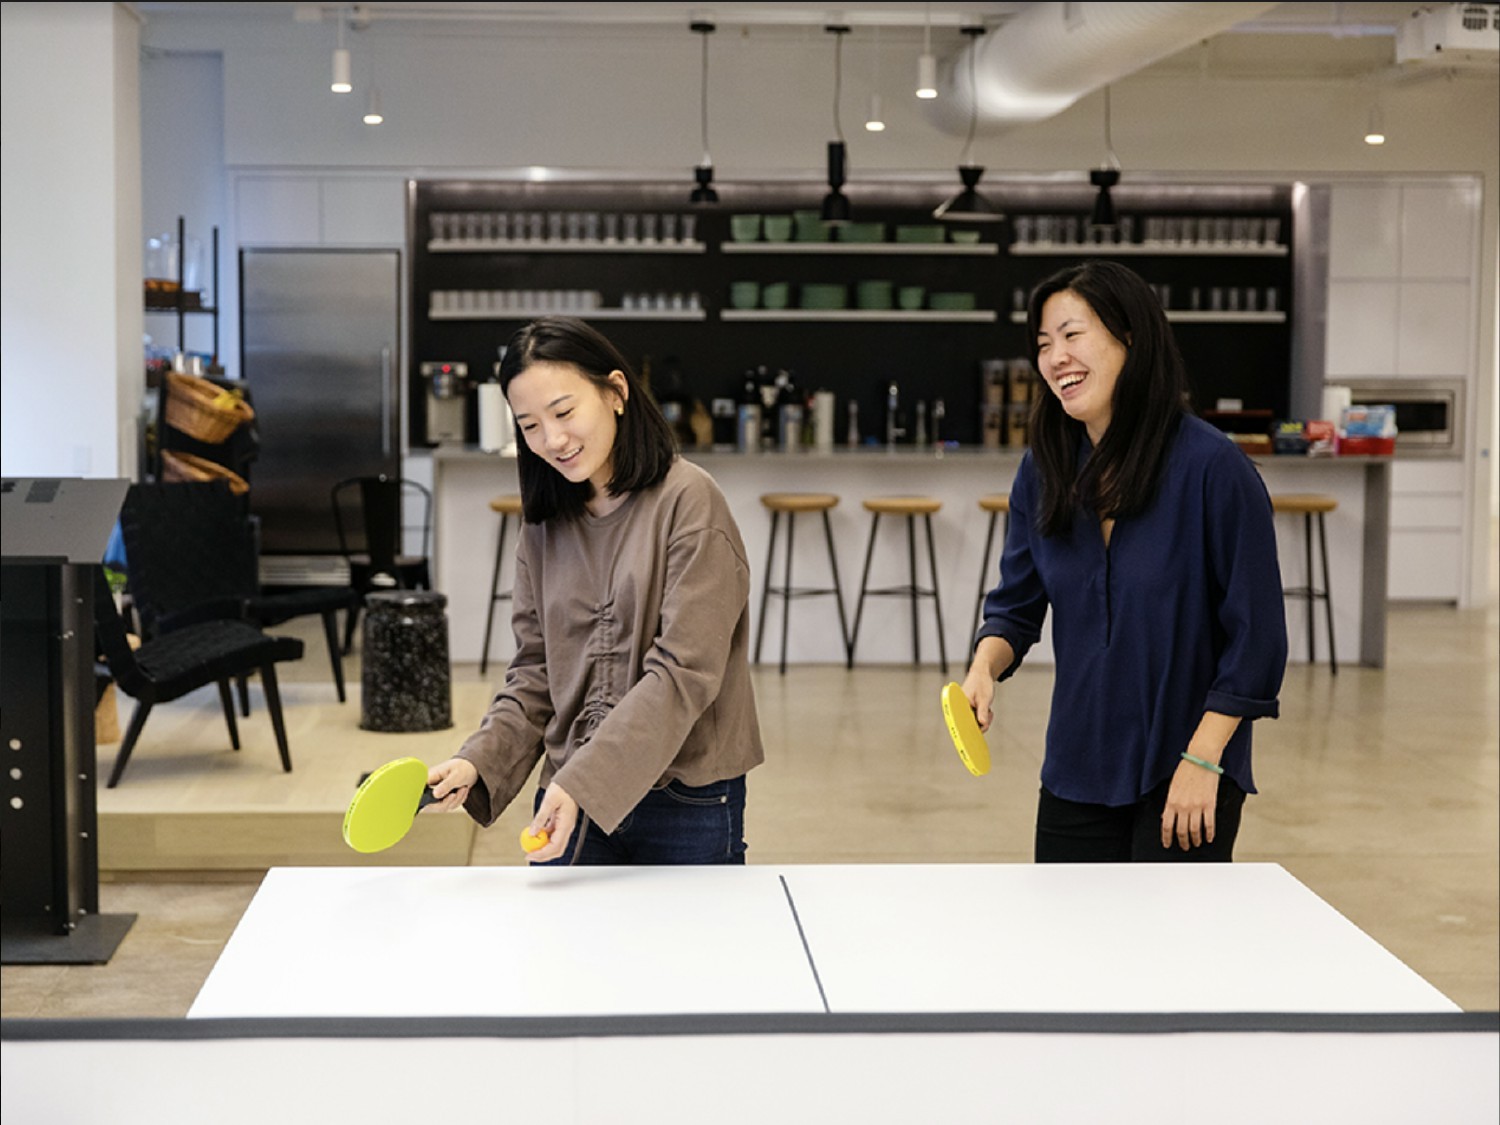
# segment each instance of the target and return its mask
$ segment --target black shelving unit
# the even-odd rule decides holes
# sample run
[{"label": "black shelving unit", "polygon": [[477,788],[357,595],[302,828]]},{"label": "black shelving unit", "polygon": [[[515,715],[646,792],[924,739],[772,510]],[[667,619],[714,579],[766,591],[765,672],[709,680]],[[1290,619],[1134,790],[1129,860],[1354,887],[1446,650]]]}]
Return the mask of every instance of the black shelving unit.
[{"label": "black shelving unit", "polygon": [[209,304],[190,307],[185,304],[184,274],[185,238],[185,217],[179,216],[177,223],[178,270],[174,280],[177,284],[171,304],[155,305],[148,304],[145,310],[147,314],[173,315],[177,319],[176,351],[184,350],[187,316],[204,315],[211,317],[212,333],[212,352],[211,365],[217,367],[219,363],[219,324],[218,320],[219,270],[219,231],[217,226],[212,228],[210,253],[212,285]]}]

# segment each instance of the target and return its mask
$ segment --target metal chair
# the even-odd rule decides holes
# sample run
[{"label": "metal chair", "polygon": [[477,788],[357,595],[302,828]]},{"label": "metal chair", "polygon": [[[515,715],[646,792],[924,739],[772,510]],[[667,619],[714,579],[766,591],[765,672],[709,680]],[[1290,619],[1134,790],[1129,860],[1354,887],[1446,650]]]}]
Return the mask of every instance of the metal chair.
[{"label": "metal chair", "polygon": [[[347,478],[332,486],[331,503],[340,550],[349,568],[350,584],[359,595],[346,623],[344,652],[350,651],[364,594],[383,589],[432,589],[429,558],[432,524],[432,496],[430,490],[417,481],[380,475]],[[407,526],[420,530],[420,551],[409,555],[402,550]],[[402,521],[408,502],[415,502],[420,510],[420,520],[409,525]]]}]

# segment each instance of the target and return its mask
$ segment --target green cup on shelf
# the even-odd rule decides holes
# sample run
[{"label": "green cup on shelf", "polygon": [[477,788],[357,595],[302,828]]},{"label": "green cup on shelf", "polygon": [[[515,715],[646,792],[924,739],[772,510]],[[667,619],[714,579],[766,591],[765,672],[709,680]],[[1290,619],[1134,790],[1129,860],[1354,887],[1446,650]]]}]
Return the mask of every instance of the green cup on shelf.
[{"label": "green cup on shelf", "polygon": [[793,217],[788,214],[773,214],[764,216],[763,227],[766,241],[779,242],[791,241],[794,227]]},{"label": "green cup on shelf", "polygon": [[730,284],[730,305],[736,309],[755,309],[760,297],[760,286],[758,282],[752,281],[735,281]]},{"label": "green cup on shelf", "polygon": [[886,280],[868,280],[857,283],[856,290],[857,307],[862,310],[888,310],[892,308],[893,282]]},{"label": "green cup on shelf", "polygon": [[900,309],[910,311],[923,309],[926,294],[925,288],[921,286],[902,286],[897,293],[897,302]]},{"label": "green cup on shelf", "polygon": [[846,308],[847,300],[847,286],[840,284],[816,283],[808,283],[801,286],[801,307],[810,310],[834,310]]},{"label": "green cup on shelf", "polygon": [[786,282],[773,282],[765,285],[761,293],[761,307],[770,310],[781,310],[788,308],[790,297],[790,284]]},{"label": "green cup on shelf", "polygon": [[742,242],[755,241],[760,238],[763,217],[759,214],[735,214],[730,216],[730,231],[733,240]]},{"label": "green cup on shelf", "polygon": [[972,292],[937,292],[930,295],[929,305],[932,310],[953,312],[964,311],[973,311],[976,307],[976,295]]}]

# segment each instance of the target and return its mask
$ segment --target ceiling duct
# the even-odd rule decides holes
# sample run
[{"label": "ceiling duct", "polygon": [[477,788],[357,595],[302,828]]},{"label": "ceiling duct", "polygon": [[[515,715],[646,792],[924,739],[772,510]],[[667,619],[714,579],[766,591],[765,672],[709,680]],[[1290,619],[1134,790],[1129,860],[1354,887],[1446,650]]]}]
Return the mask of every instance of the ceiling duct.
[{"label": "ceiling duct", "polygon": [[1086,95],[1280,5],[1273,3],[1076,3],[1046,2],[1027,5],[1009,20],[956,55],[946,71],[942,97],[928,104],[935,124],[949,132],[962,131],[968,122],[969,94],[967,82],[955,78],[967,74],[967,53],[976,52],[978,119],[980,128],[996,129],[1033,123],[1055,116]]}]

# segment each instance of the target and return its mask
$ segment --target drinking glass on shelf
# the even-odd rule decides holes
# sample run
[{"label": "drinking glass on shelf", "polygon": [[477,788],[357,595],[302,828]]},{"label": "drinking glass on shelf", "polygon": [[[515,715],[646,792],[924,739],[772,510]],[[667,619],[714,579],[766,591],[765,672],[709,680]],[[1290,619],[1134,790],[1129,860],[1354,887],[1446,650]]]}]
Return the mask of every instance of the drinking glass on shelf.
[{"label": "drinking glass on shelf", "polygon": [[681,237],[683,242],[692,244],[695,240],[696,226],[696,216],[692,214],[683,214],[680,219]]},{"label": "drinking glass on shelf", "polygon": [[1228,290],[1228,311],[1235,312],[1240,311],[1241,297],[1241,290],[1237,287],[1230,286]]},{"label": "drinking glass on shelf", "polygon": [[589,242],[597,242],[600,237],[600,215],[596,212],[586,212],[583,216],[583,238]]},{"label": "drinking glass on shelf", "polygon": [[567,240],[576,242],[581,240],[583,236],[583,218],[580,212],[567,212],[565,220],[566,236]]},{"label": "drinking glass on shelf", "polygon": [[1207,246],[1214,244],[1215,222],[1213,218],[1198,218],[1197,223],[1197,241],[1200,245]]},{"label": "drinking glass on shelf", "polygon": [[602,215],[603,240],[609,243],[617,242],[619,235],[619,214],[608,212]]},{"label": "drinking glass on shelf", "polygon": [[1243,297],[1243,306],[1246,311],[1250,312],[1254,312],[1258,311],[1258,291],[1253,287],[1245,287]]},{"label": "drinking glass on shelf", "polygon": [[1231,230],[1231,223],[1229,217],[1222,217],[1214,219],[1214,242],[1219,245],[1226,245],[1230,242]]},{"label": "drinking glass on shelf", "polygon": [[1278,307],[1278,289],[1275,287],[1267,287],[1265,291],[1265,311],[1276,311]]},{"label": "drinking glass on shelf", "polygon": [[431,239],[435,241],[444,241],[448,238],[449,226],[449,217],[447,213],[441,212],[432,212],[429,218]]},{"label": "drinking glass on shelf", "polygon": [[544,231],[545,217],[542,212],[530,212],[527,216],[527,239],[536,243],[542,240]]},{"label": "drinking glass on shelf", "polygon": [[1224,292],[1222,288],[1215,286],[1210,289],[1210,298],[1209,305],[1210,311],[1218,312],[1223,311],[1224,305]]},{"label": "drinking glass on shelf", "polygon": [[510,212],[497,212],[494,216],[494,236],[497,241],[505,242],[511,238],[511,226],[512,218]]},{"label": "drinking glass on shelf", "polygon": [[641,215],[641,236],[643,242],[654,244],[657,240],[659,215],[649,212]]},{"label": "drinking glass on shelf", "polygon": [[1034,222],[1031,216],[1018,216],[1015,221],[1014,227],[1015,231],[1015,242],[1020,245],[1028,245],[1032,243],[1034,236]]},{"label": "drinking glass on shelf", "polygon": [[661,230],[661,237],[664,242],[675,243],[678,237],[678,216],[673,213],[667,213],[660,216]]},{"label": "drinking glass on shelf", "polygon": [[564,217],[562,212],[551,211],[546,213],[546,236],[549,241],[561,241],[563,234],[563,227]]},{"label": "drinking glass on shelf", "polygon": [[1262,245],[1278,245],[1279,241],[1281,220],[1277,217],[1269,217],[1264,219],[1262,237]]},{"label": "drinking glass on shelf", "polygon": [[627,213],[622,216],[622,233],[623,241],[630,243],[635,243],[639,241],[640,225],[640,216],[635,213]]}]

